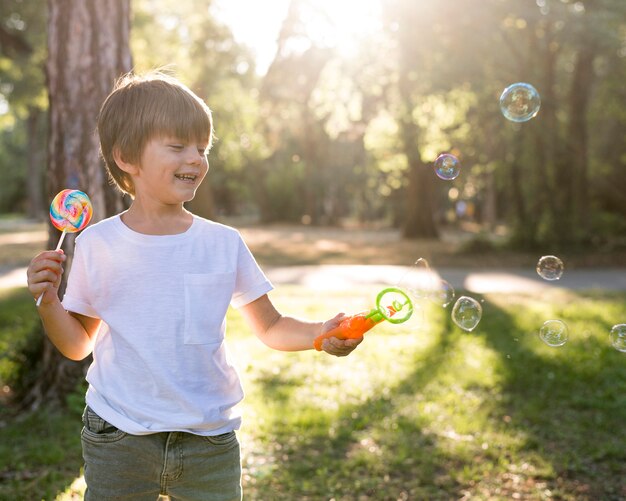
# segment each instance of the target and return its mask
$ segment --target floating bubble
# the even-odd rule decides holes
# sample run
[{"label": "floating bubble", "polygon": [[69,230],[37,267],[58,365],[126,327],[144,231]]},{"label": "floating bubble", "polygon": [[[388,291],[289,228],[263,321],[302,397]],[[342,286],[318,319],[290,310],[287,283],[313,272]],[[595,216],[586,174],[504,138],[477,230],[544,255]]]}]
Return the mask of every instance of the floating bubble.
[{"label": "floating bubble", "polygon": [[610,340],[613,347],[618,351],[626,353],[626,324],[618,324],[613,326],[610,332]]},{"label": "floating bubble", "polygon": [[408,291],[414,299],[420,300],[428,298],[433,287],[432,284],[436,277],[427,260],[423,258],[419,258],[407,272],[397,284],[397,287]]},{"label": "floating bubble", "polygon": [[428,300],[440,306],[445,307],[449,305],[455,298],[455,291],[453,286],[445,280],[439,278],[438,274],[431,268],[427,260],[423,258],[419,258],[396,285],[396,286],[409,292],[413,299],[420,300]]},{"label": "floating bubble", "polygon": [[506,87],[500,97],[500,107],[503,114],[508,120],[515,122],[525,122],[536,116],[540,108],[541,102],[539,93],[531,84],[519,82]]},{"label": "floating bubble", "polygon": [[552,281],[560,279],[563,273],[564,267],[562,260],[555,256],[550,255],[546,256],[542,256],[537,263],[536,270],[540,277],[546,280]]},{"label": "floating bubble", "polygon": [[549,346],[554,347],[558,347],[563,345],[569,340],[569,330],[566,324],[560,320],[547,320],[542,326],[540,330],[539,335],[542,341]]},{"label": "floating bubble", "polygon": [[453,287],[450,283],[442,279],[437,281],[433,290],[431,290],[428,297],[432,302],[445,308],[447,306],[454,300],[455,296],[455,291]]},{"label": "floating bubble", "polygon": [[467,296],[460,296],[456,302],[452,310],[452,319],[458,327],[469,332],[470,332],[477,326],[481,319],[482,315],[482,308],[479,302],[472,298]]},{"label": "floating bubble", "polygon": [[413,266],[418,269],[421,269],[426,271],[430,271],[430,266],[428,262],[425,258],[420,258],[416,260]]},{"label": "floating bubble", "polygon": [[434,163],[434,171],[438,177],[444,180],[452,180],[459,176],[461,166],[460,162],[453,154],[444,153],[437,157]]}]

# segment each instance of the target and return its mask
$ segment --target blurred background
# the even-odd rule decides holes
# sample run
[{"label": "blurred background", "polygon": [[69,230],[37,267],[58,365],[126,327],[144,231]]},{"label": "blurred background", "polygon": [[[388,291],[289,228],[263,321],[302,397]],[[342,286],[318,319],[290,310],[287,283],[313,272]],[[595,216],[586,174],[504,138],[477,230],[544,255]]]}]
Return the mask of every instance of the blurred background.
[{"label": "blurred background", "polygon": [[[60,125],[53,112],[81,125],[81,135],[91,137],[100,103],[122,70],[166,67],[205,100],[214,112],[217,140],[209,158],[211,171],[191,208],[204,217],[247,223],[289,223],[346,227],[364,225],[397,228],[405,238],[437,238],[449,228],[462,228],[486,240],[497,234],[515,248],[592,249],[610,252],[626,248],[626,85],[626,3],[621,0],[450,0],[428,1],[400,0],[275,0],[259,3],[240,0],[143,0],[99,2],[109,8],[76,7],[82,3],[26,0],[2,0],[0,14],[0,213],[44,220],[49,200],[62,186],[88,190],[98,208],[98,193],[109,189],[96,156],[80,158],[81,147],[49,130]],[[505,87],[518,81],[532,83],[542,96],[540,113],[526,124],[506,121],[497,102]],[[462,163],[461,175],[453,181],[442,181],[433,174],[432,162],[442,152],[454,153]],[[91,69],[108,58],[106,46],[127,54],[109,77]],[[62,100],[51,110],[54,93],[72,94],[72,84],[87,90],[83,109]],[[64,46],[63,37],[79,39],[85,33],[80,49],[51,50]],[[109,205],[95,214],[98,219],[120,208]],[[93,92],[89,80],[97,80],[102,92]],[[60,71],[59,60],[69,69]]]}]

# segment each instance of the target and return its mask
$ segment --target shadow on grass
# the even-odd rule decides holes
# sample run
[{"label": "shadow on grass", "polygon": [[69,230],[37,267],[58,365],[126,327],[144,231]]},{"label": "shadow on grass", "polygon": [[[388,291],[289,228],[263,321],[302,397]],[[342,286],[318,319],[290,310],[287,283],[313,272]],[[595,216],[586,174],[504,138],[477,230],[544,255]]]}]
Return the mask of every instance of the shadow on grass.
[{"label": "shadow on grass", "polygon": [[[263,499],[270,493],[280,499],[325,499],[337,496],[341,499],[449,499],[449,493],[460,491],[460,485],[448,474],[449,470],[460,466],[458,460],[438,448],[437,438],[427,429],[427,421],[406,416],[395,407],[399,399],[410,400],[435,377],[454,347],[454,337],[442,336],[441,342],[413,360],[414,369],[410,375],[395,385],[385,389],[384,395],[356,404],[342,404],[334,418],[318,415],[317,420],[299,428],[299,436],[289,438],[279,445],[282,458],[277,476],[266,476],[253,489],[253,499]],[[299,385],[308,384],[303,380],[289,378],[284,381],[278,376],[257,379],[265,399],[279,398],[288,411],[289,397]],[[285,431],[280,421],[268,433],[273,437],[282,437]],[[383,434],[378,429],[375,437],[366,437],[371,426],[383,423]],[[447,319],[443,330],[447,331],[452,327]]]},{"label": "shadow on grass", "polygon": [[[554,473],[545,479],[549,490],[555,492],[563,491],[578,499],[618,500],[626,498],[626,488],[623,483],[626,466],[626,431],[623,425],[626,420],[626,361],[623,355],[612,348],[608,340],[609,324],[605,316],[583,310],[560,317],[570,325],[570,341],[563,346],[556,348],[544,345],[536,333],[546,319],[531,311],[527,313],[536,326],[535,333],[528,333],[515,323],[514,318],[504,309],[490,302],[476,335],[483,337],[488,345],[499,354],[501,360],[500,369],[503,377],[500,391],[501,399],[492,409],[494,417],[525,436],[524,450],[538,454],[551,465]],[[607,333],[604,340],[581,330],[576,325],[593,324],[599,331]],[[597,299],[613,298],[617,304],[625,304],[625,295],[593,293]],[[588,299],[582,294],[575,294],[574,303]]]},{"label": "shadow on grass", "polygon": [[[463,333],[451,324],[448,314],[441,322],[438,342],[413,357],[413,369],[407,376],[381,394],[358,404],[340,404],[336,414],[319,415],[319,419],[289,428],[279,419],[268,433],[280,465],[269,475],[256,479],[251,487],[252,499],[262,499],[272,492],[276,499],[460,499],[467,495],[485,499],[511,499],[616,500],[626,498],[623,482],[626,460],[626,398],[626,364],[623,356],[594,335],[572,340],[562,348],[549,348],[517,322],[521,319],[504,308],[487,302],[482,322],[475,333]],[[471,392],[480,396],[477,412],[472,431],[456,432],[442,418],[435,422],[426,415],[406,413],[412,399],[423,411],[428,405],[423,402],[422,390],[435,383],[457,354],[460,340],[471,335],[493,353],[496,387],[469,382],[459,393],[452,412],[472,412],[464,400]],[[284,387],[280,377],[259,380],[267,399],[279,396],[288,414],[291,394],[307,381],[291,378]],[[607,326],[606,316],[582,312],[572,323],[586,321],[603,330]],[[533,311],[523,313],[523,320],[540,326],[545,319]],[[612,298],[623,305],[624,295],[598,295],[599,299]],[[296,438],[284,435],[296,430]]]}]

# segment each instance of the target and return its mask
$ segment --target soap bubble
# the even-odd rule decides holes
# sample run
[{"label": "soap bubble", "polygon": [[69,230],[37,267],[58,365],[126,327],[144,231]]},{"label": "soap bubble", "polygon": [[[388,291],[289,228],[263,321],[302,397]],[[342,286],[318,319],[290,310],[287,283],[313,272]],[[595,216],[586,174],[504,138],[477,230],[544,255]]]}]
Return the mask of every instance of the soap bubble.
[{"label": "soap bubble", "polygon": [[454,300],[455,296],[455,292],[454,288],[450,283],[442,279],[435,282],[433,290],[431,290],[428,297],[432,302],[445,308],[447,306]]},{"label": "soap bubble", "polygon": [[500,100],[500,107],[503,114],[508,120],[515,122],[525,122],[536,116],[540,108],[541,102],[539,93],[533,86],[527,83],[514,83],[506,88],[501,95]]},{"label": "soap bubble", "polygon": [[396,285],[398,287],[407,291],[415,300],[429,300],[434,303],[445,308],[455,299],[455,291],[453,286],[445,280],[439,278],[437,272],[432,269],[427,260],[423,258],[419,258]]},{"label": "soap bubble", "polygon": [[430,266],[428,262],[425,258],[420,258],[416,260],[413,266],[417,269],[423,270],[430,271]]},{"label": "soap bubble", "polygon": [[562,260],[555,256],[550,255],[546,256],[542,256],[537,263],[536,270],[540,277],[546,280],[552,281],[560,279],[563,273],[564,267]]},{"label": "soap bubble", "polygon": [[460,161],[452,154],[445,153],[438,156],[435,161],[433,166],[436,174],[438,177],[444,180],[452,180],[459,176],[461,166]]},{"label": "soap bubble", "polygon": [[479,302],[472,298],[467,296],[460,296],[456,302],[452,310],[452,319],[458,327],[469,332],[471,332],[478,324],[482,316],[482,308]]},{"label": "soap bubble", "polygon": [[613,347],[618,351],[626,353],[626,324],[618,324],[613,326],[610,332],[610,340]]},{"label": "soap bubble", "polygon": [[563,345],[568,341],[569,335],[569,330],[566,324],[560,320],[547,320],[542,326],[540,330],[539,335],[542,341],[549,346],[554,347],[558,347]]},{"label": "soap bubble", "polygon": [[436,278],[435,274],[431,269],[427,260],[423,258],[419,258],[396,285],[396,286],[409,292],[414,299],[424,299],[428,298],[432,289],[432,284]]}]

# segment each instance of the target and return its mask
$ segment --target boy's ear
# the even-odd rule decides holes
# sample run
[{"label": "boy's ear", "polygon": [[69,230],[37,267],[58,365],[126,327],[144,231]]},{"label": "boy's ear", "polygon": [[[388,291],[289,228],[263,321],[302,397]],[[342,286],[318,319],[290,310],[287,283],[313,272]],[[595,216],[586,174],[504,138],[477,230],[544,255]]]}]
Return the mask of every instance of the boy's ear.
[{"label": "boy's ear", "polygon": [[112,151],[113,158],[118,167],[123,171],[129,174],[136,174],[138,170],[137,166],[135,164],[127,162],[123,157],[121,151],[119,147],[114,147]]}]

